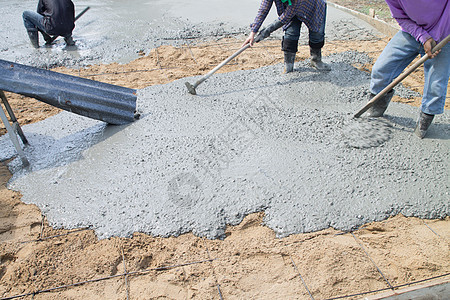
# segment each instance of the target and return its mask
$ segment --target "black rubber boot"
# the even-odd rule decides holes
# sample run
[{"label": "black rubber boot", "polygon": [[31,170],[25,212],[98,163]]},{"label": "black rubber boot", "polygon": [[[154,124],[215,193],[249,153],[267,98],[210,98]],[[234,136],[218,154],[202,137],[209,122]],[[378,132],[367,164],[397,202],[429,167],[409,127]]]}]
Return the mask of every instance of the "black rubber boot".
[{"label": "black rubber boot", "polygon": [[70,36],[64,37],[65,41],[67,46],[74,46],[75,44],[75,43],[71,35]]},{"label": "black rubber boot", "polygon": [[327,64],[323,63],[321,53],[321,48],[316,49],[311,47],[310,48],[311,62],[311,66],[316,69],[320,71],[330,71],[331,69]]},{"label": "black rubber boot", "polygon": [[[368,116],[371,117],[382,117],[387,108],[393,96],[395,91],[391,90],[379,99],[378,100],[374,105],[367,110]],[[370,99],[371,99],[377,95],[372,94],[371,95]]]},{"label": "black rubber boot", "polygon": [[53,42],[53,40],[51,36],[44,32],[40,30],[39,32],[41,33],[45,41],[46,46],[47,45],[51,45]]},{"label": "black rubber boot", "polygon": [[29,31],[31,30],[27,31],[29,38],[31,43],[34,48],[39,48],[39,39],[38,32],[37,30]]},{"label": "black rubber boot", "polygon": [[424,113],[421,111],[419,115],[419,119],[418,119],[416,127],[414,132],[419,138],[423,139],[425,136],[428,130],[428,129],[432,122],[434,118],[434,115]]},{"label": "black rubber boot", "polygon": [[285,66],[284,73],[289,73],[293,71],[296,53],[298,50],[298,40],[294,40],[286,39],[283,36],[282,43],[282,50],[284,53],[284,60]]},{"label": "black rubber boot", "polygon": [[285,66],[284,73],[289,73],[293,71],[294,67],[295,57],[296,57],[296,53],[295,53],[284,51],[284,62]]}]

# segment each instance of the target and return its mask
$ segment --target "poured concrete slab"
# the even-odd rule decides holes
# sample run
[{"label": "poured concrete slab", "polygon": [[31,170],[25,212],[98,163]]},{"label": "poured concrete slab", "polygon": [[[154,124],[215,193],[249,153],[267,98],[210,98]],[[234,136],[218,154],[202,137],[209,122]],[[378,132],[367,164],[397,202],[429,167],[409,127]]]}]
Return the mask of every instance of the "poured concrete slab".
[{"label": "poured concrete slab", "polygon": [[[223,237],[226,224],[238,224],[249,212],[266,211],[265,223],[280,236],[332,227],[348,230],[370,221],[381,220],[398,213],[426,218],[445,217],[449,212],[449,112],[436,118],[427,139],[421,141],[412,135],[417,109],[397,103],[391,105],[384,120],[358,123],[350,118],[366,101],[369,76],[351,67],[351,63],[368,61],[364,55],[349,52],[325,59],[334,69],[329,73],[317,73],[303,63],[297,64],[294,74],[281,75],[281,66],[217,75],[197,88],[198,96],[188,95],[183,81],[195,82],[195,77],[149,88],[139,91],[138,107],[142,114],[142,119],[126,127],[113,127],[65,112],[36,124],[23,126],[32,146],[26,149],[32,168],[24,171],[17,160],[9,165],[14,174],[9,186],[22,192],[24,202],[38,205],[53,226],[69,228],[92,226],[100,237],[128,236],[137,231],[163,236],[176,235],[189,231],[211,238]],[[93,63],[118,61],[125,62],[135,58],[138,51],[169,43],[185,43],[187,37],[223,35],[238,31],[247,32],[260,1],[249,1],[253,8],[243,9],[235,19],[224,22],[211,20],[208,8],[217,14],[216,6],[204,5],[205,14],[198,14],[198,10],[170,9],[175,2],[145,1],[103,1],[77,2],[77,9],[90,5],[92,9],[80,19],[74,32],[78,47],[72,51],[59,42],[51,48],[30,49],[20,18],[23,9],[35,9],[35,1],[5,1],[0,10],[7,11],[0,33],[0,51],[4,58],[38,66],[81,66]],[[366,23],[330,6],[327,19],[327,40],[371,40],[380,34]],[[12,157],[15,151],[6,136],[0,139],[0,160]],[[229,0],[222,11],[241,3]],[[307,43],[307,28],[302,28],[302,42]],[[361,134],[360,128],[372,129],[375,134]],[[125,8],[136,7],[141,14],[131,13]],[[399,92],[405,96],[409,91],[399,88]],[[148,10],[161,12],[153,16]]]},{"label": "poured concrete slab", "polygon": [[[170,44],[176,45],[213,40],[222,37],[233,36],[243,40],[245,35],[249,33],[249,25],[253,22],[260,4],[260,0],[242,1],[235,0],[223,1],[192,1],[155,0],[145,1],[141,0],[125,1],[118,0],[106,1],[97,0],[85,1],[76,1],[76,13],[82,11],[85,7],[90,6],[90,10],[77,21],[73,34],[77,47],[66,47],[63,39],[59,38],[53,46],[42,46],[37,50],[31,47],[21,16],[23,11],[36,9],[37,1],[33,0],[18,1],[3,0],[0,9],[3,24],[0,28],[0,54],[3,59],[37,67],[49,68],[57,66],[80,67],[92,64],[117,62],[125,63],[137,58],[141,52],[147,53],[157,46]],[[348,39],[375,39],[379,32],[356,17],[330,6],[328,9],[326,35],[328,41]],[[272,22],[277,17],[274,6],[266,20],[265,24]],[[301,39],[301,43],[306,43],[308,38],[308,29],[303,25]],[[279,30],[273,36],[280,37],[283,31]]]},{"label": "poured concrete slab", "polygon": [[[128,236],[137,231],[162,236],[178,235],[190,231],[209,238],[222,238],[227,224],[238,224],[246,214],[265,210],[265,224],[274,230],[279,237],[331,227],[343,230],[350,230],[368,222],[382,220],[397,214],[427,218],[441,218],[449,215],[449,191],[450,138],[449,112],[437,117],[426,139],[420,140],[412,134],[418,110],[407,105],[392,102],[384,120],[362,123],[382,137],[371,140],[371,135],[360,137],[351,118],[367,99],[369,75],[350,66],[355,61],[365,62],[368,58],[361,54],[348,52],[325,58],[332,68],[330,73],[317,73],[305,63],[297,63],[295,73],[282,76],[280,65],[216,75],[197,89],[198,97],[188,94],[183,82],[194,82],[196,78],[190,78],[163,85],[152,86],[139,91],[137,105],[143,117],[127,127],[111,127],[64,112],[39,123],[23,127],[32,147],[26,150],[33,169],[22,170],[19,161],[10,163],[14,176],[9,186],[22,193],[24,202],[37,204],[53,226],[69,228],[92,226],[100,237]],[[8,141],[3,138],[0,142],[0,158],[8,157]],[[398,88],[400,94],[408,93],[406,89]],[[362,139],[370,142],[354,144]]]}]

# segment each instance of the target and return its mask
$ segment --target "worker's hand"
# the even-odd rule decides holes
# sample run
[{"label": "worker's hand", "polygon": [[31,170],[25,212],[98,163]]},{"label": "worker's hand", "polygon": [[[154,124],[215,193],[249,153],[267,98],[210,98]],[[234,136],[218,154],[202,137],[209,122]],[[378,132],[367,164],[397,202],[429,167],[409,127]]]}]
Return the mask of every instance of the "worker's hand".
[{"label": "worker's hand", "polygon": [[254,41],[256,33],[255,32],[251,32],[248,37],[245,41],[241,46],[241,48],[248,44],[250,44],[250,46],[253,46],[254,45]]},{"label": "worker's hand", "polygon": [[430,58],[433,58],[437,56],[438,55],[440,51],[437,51],[433,53],[432,52],[431,50],[436,46],[436,43],[433,38],[429,38],[425,43],[424,45],[424,49],[426,53],[427,53]]}]

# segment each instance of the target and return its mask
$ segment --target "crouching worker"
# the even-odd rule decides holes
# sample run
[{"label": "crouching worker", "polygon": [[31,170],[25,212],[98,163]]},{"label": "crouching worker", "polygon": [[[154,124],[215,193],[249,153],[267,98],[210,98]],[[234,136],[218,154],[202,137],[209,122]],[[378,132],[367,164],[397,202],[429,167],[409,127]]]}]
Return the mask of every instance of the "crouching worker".
[{"label": "crouching worker", "polygon": [[[443,114],[450,72],[450,43],[443,47],[440,52],[431,53],[432,48],[450,34],[450,5],[449,0],[386,0],[393,16],[402,28],[390,41],[374,65],[371,75],[370,91],[372,97],[379,93],[395,79],[419,54],[423,56],[426,52],[430,58],[424,64],[424,74],[425,80],[419,116],[415,130],[415,134],[420,138],[424,137],[435,115]],[[378,101],[368,110],[369,116],[374,117],[382,117],[395,91],[391,90]]]},{"label": "crouching worker", "polygon": [[311,66],[320,71],[331,71],[330,67],[326,64],[322,62],[321,50],[324,46],[325,32],[326,8],[326,1],[322,0],[263,0],[256,17],[254,21],[251,25],[251,33],[244,43],[243,46],[249,43],[253,45],[257,33],[268,14],[273,4],[276,6],[278,17],[268,28],[276,29],[282,27],[285,32],[282,42],[282,51],[284,51],[285,73],[293,72],[293,70],[296,53],[298,50],[298,44],[302,22],[305,23],[309,31],[309,41],[311,60]]},{"label": "crouching worker", "polygon": [[37,12],[29,11],[23,12],[23,20],[29,36],[31,43],[35,48],[39,48],[39,41],[38,30],[43,36],[46,44],[51,44],[53,41],[51,35],[64,37],[65,41],[68,46],[72,46],[75,44],[72,37],[72,32],[75,26],[75,11],[73,2],[70,0],[39,0],[37,10]]}]

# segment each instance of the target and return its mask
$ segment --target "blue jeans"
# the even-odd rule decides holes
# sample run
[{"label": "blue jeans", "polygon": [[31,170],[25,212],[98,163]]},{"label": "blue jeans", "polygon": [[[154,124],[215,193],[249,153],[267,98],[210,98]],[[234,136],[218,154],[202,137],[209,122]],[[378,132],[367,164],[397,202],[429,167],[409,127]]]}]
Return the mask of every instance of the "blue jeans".
[{"label": "blue jeans", "polygon": [[28,32],[29,31],[37,31],[37,30],[45,32],[45,27],[44,29],[43,21],[44,17],[41,15],[35,12],[31,11],[24,11],[22,16],[23,18],[24,25]]},{"label": "blue jeans", "polygon": [[[321,23],[321,27],[318,32],[309,31],[309,45],[315,48],[322,48],[324,44],[325,36],[325,32],[326,18],[324,18],[322,25]],[[300,37],[300,33],[302,22],[296,17],[294,17],[291,22],[288,28],[286,28],[284,35],[284,39],[294,40],[298,41]],[[326,10],[325,13],[326,16]]]},{"label": "blue jeans", "polygon": [[[370,88],[370,92],[374,94],[378,93],[391,83],[420,53],[422,57],[425,53],[422,44],[409,34],[400,30],[390,41],[377,60],[372,70]],[[446,97],[448,82],[450,75],[450,44],[447,44],[435,58],[427,60],[424,64],[424,74],[425,78],[424,89],[421,107],[421,111],[425,113],[434,115],[443,113]]]}]

